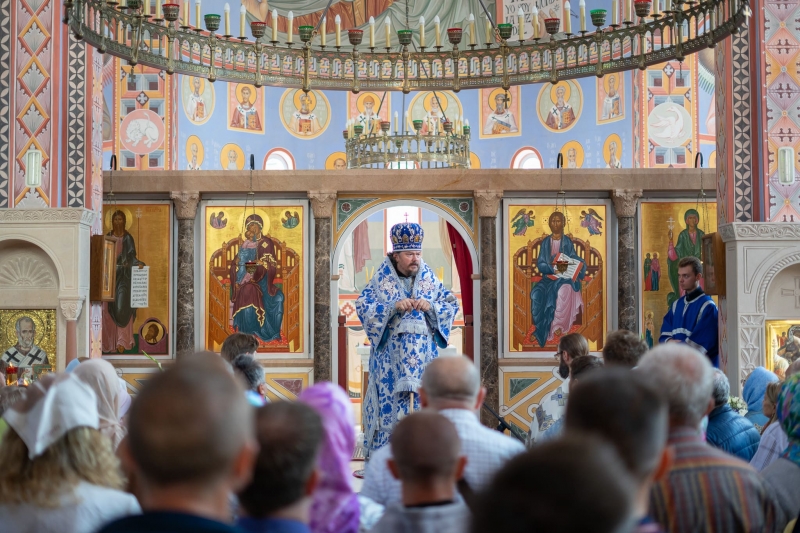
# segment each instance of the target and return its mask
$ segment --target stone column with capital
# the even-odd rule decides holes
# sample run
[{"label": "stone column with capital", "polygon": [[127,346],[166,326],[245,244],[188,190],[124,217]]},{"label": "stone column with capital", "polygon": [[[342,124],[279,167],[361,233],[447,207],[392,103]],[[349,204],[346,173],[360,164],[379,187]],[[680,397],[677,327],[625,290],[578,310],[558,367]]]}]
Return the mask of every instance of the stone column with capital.
[{"label": "stone column with capital", "polygon": [[311,203],[314,219],[315,238],[314,255],[314,303],[313,307],[314,371],[314,382],[332,381],[332,362],[331,287],[332,221],[333,208],[336,200],[336,191],[308,191],[308,197]]},{"label": "stone column with capital", "polygon": [[611,193],[618,221],[618,260],[617,264],[618,280],[618,328],[638,332],[638,301],[636,255],[636,227],[635,218],[638,199],[642,196],[642,190],[622,189],[615,189]]},{"label": "stone column with capital", "polygon": [[[480,266],[480,317],[480,364],[481,380],[487,391],[485,403],[499,413],[499,334],[497,317],[498,309],[497,260],[497,218],[502,198],[502,190],[475,190],[474,195],[479,218]],[[496,419],[482,410],[481,419],[484,424],[490,427],[496,427]]]},{"label": "stone column with capital", "polygon": [[60,299],[60,306],[62,313],[66,321],[65,350],[65,365],[77,358],[77,322],[83,307],[83,299]]},{"label": "stone column with capital", "polygon": [[177,294],[176,322],[177,330],[175,335],[176,341],[176,355],[180,356],[193,353],[195,349],[195,291],[194,282],[195,278],[194,261],[195,223],[197,207],[201,195],[195,191],[173,191],[169,194],[173,201],[178,224]]}]

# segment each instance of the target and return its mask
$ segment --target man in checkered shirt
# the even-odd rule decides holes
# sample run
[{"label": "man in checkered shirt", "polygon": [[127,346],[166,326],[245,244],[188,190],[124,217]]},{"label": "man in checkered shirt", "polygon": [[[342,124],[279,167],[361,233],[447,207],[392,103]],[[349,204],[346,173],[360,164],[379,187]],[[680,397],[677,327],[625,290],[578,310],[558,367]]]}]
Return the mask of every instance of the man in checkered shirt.
[{"label": "man in checkered shirt", "polygon": [[[479,374],[472,361],[463,356],[443,356],[432,361],[425,370],[422,377],[422,385],[419,392],[422,406],[437,411],[454,424],[461,440],[462,452],[468,458],[463,477],[473,491],[480,491],[488,485],[492,477],[508,459],[525,450],[523,444],[517,440],[481,425],[478,414],[487,390],[480,386]],[[367,465],[364,484],[360,494],[384,505],[401,502],[401,484],[389,471],[386,460],[392,457],[388,444],[375,452]]]}]

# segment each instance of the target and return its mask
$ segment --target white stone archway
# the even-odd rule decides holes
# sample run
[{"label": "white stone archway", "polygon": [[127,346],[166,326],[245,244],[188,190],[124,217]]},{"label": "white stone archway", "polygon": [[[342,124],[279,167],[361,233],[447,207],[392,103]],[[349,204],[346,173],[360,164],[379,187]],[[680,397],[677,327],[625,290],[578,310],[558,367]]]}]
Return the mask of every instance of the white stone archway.
[{"label": "white stone archway", "polygon": [[[418,207],[429,211],[441,217],[450,223],[459,233],[468,247],[472,263],[472,270],[474,275],[479,273],[479,257],[477,247],[473,236],[462,220],[452,214],[435,203],[418,199],[404,199],[392,198],[383,201],[379,199],[368,208],[347,220],[341,229],[335,242],[331,262],[331,324],[332,340],[331,373],[334,384],[338,381],[338,342],[336,342],[336,334],[338,326],[337,319],[339,311],[338,306],[338,258],[343,248],[346,239],[360,223],[375,213],[391,207],[405,206]],[[466,280],[462,279],[461,283],[471,282],[473,286],[473,332],[474,360],[476,365],[480,368],[480,279]]]},{"label": "white stone archway", "polygon": [[765,366],[767,357],[766,321],[770,319],[800,319],[800,286],[796,280],[800,280],[800,224],[782,223],[734,223],[719,226],[726,250],[726,297],[720,299],[720,344],[727,375],[731,382],[731,394],[740,395],[743,381],[756,366]]},{"label": "white stone archway", "polygon": [[[18,309],[57,308],[57,342],[56,369],[64,370],[68,346],[79,356],[88,356],[90,344],[90,326],[89,313],[81,310],[88,308],[89,278],[90,232],[95,213],[89,210],[78,208],[58,209],[0,209],[0,246],[2,253],[0,260],[0,269],[17,272],[1,281],[0,307]],[[25,271],[16,269],[24,265]],[[25,282],[29,279],[40,282]]]}]

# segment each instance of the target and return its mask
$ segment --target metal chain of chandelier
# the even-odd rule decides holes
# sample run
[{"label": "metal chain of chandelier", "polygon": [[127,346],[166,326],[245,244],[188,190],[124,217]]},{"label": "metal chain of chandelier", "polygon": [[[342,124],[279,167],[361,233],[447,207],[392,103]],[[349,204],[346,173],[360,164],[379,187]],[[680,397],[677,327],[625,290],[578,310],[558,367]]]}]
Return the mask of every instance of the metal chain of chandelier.
[{"label": "metal chain of chandelier", "polygon": [[189,26],[188,13],[181,18],[181,4],[167,2],[161,6],[162,19],[143,12],[142,0],[128,0],[124,6],[109,0],[65,0],[64,21],[78,39],[82,39],[99,50],[126,60],[132,66],[139,64],[168,72],[233,82],[317,90],[430,91],[503,87],[563,80],[637,69],[671,60],[679,61],[736,33],[750,14],[748,0],[667,0],[667,9],[661,12],[648,0],[633,0],[633,10],[626,8],[628,20],[606,26],[606,9],[591,10],[590,18],[597,31],[587,33],[582,12],[580,32],[573,34],[568,19],[548,18],[544,22],[548,35],[509,42],[513,32],[512,24],[496,24],[484,43],[476,43],[475,22],[469,22],[469,39],[462,49],[463,28],[450,28],[445,31],[451,50],[445,50],[437,27],[434,45],[409,51],[413,32],[409,29],[396,30],[397,52],[391,48],[393,34],[386,28],[388,48],[362,47],[363,29],[346,30],[348,46],[343,46],[338,25],[333,47],[314,26],[299,26],[300,43],[294,43],[291,26],[284,42],[278,41],[276,27],[267,41],[267,23],[250,22],[254,43],[243,36],[219,35],[220,15],[205,15],[205,29]]}]

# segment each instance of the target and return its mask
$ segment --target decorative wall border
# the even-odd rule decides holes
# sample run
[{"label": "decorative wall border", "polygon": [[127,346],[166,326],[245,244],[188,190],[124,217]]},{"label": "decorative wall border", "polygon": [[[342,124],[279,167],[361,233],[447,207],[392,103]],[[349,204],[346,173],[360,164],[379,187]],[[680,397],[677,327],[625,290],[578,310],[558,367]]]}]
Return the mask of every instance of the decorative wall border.
[{"label": "decorative wall border", "polygon": [[10,45],[11,15],[10,10],[11,0],[0,0],[0,208],[9,208],[9,151],[11,146],[10,137],[11,128],[10,105],[10,77],[11,73],[10,64],[11,50]]},{"label": "decorative wall border", "polygon": [[732,99],[733,97],[732,116],[733,129],[734,219],[741,222],[749,222],[754,220],[753,205],[753,195],[755,191],[752,181],[753,176],[752,167],[753,157],[751,139],[751,85],[749,32],[745,30],[733,35],[730,42],[732,55],[731,59]]},{"label": "decorative wall border", "polygon": [[86,42],[76,40],[73,35],[69,33],[68,66],[68,107],[67,130],[68,134],[67,151],[67,207],[81,207],[85,205],[85,189],[86,163],[85,136],[87,115],[86,110],[86,80],[87,76],[86,59]]}]

